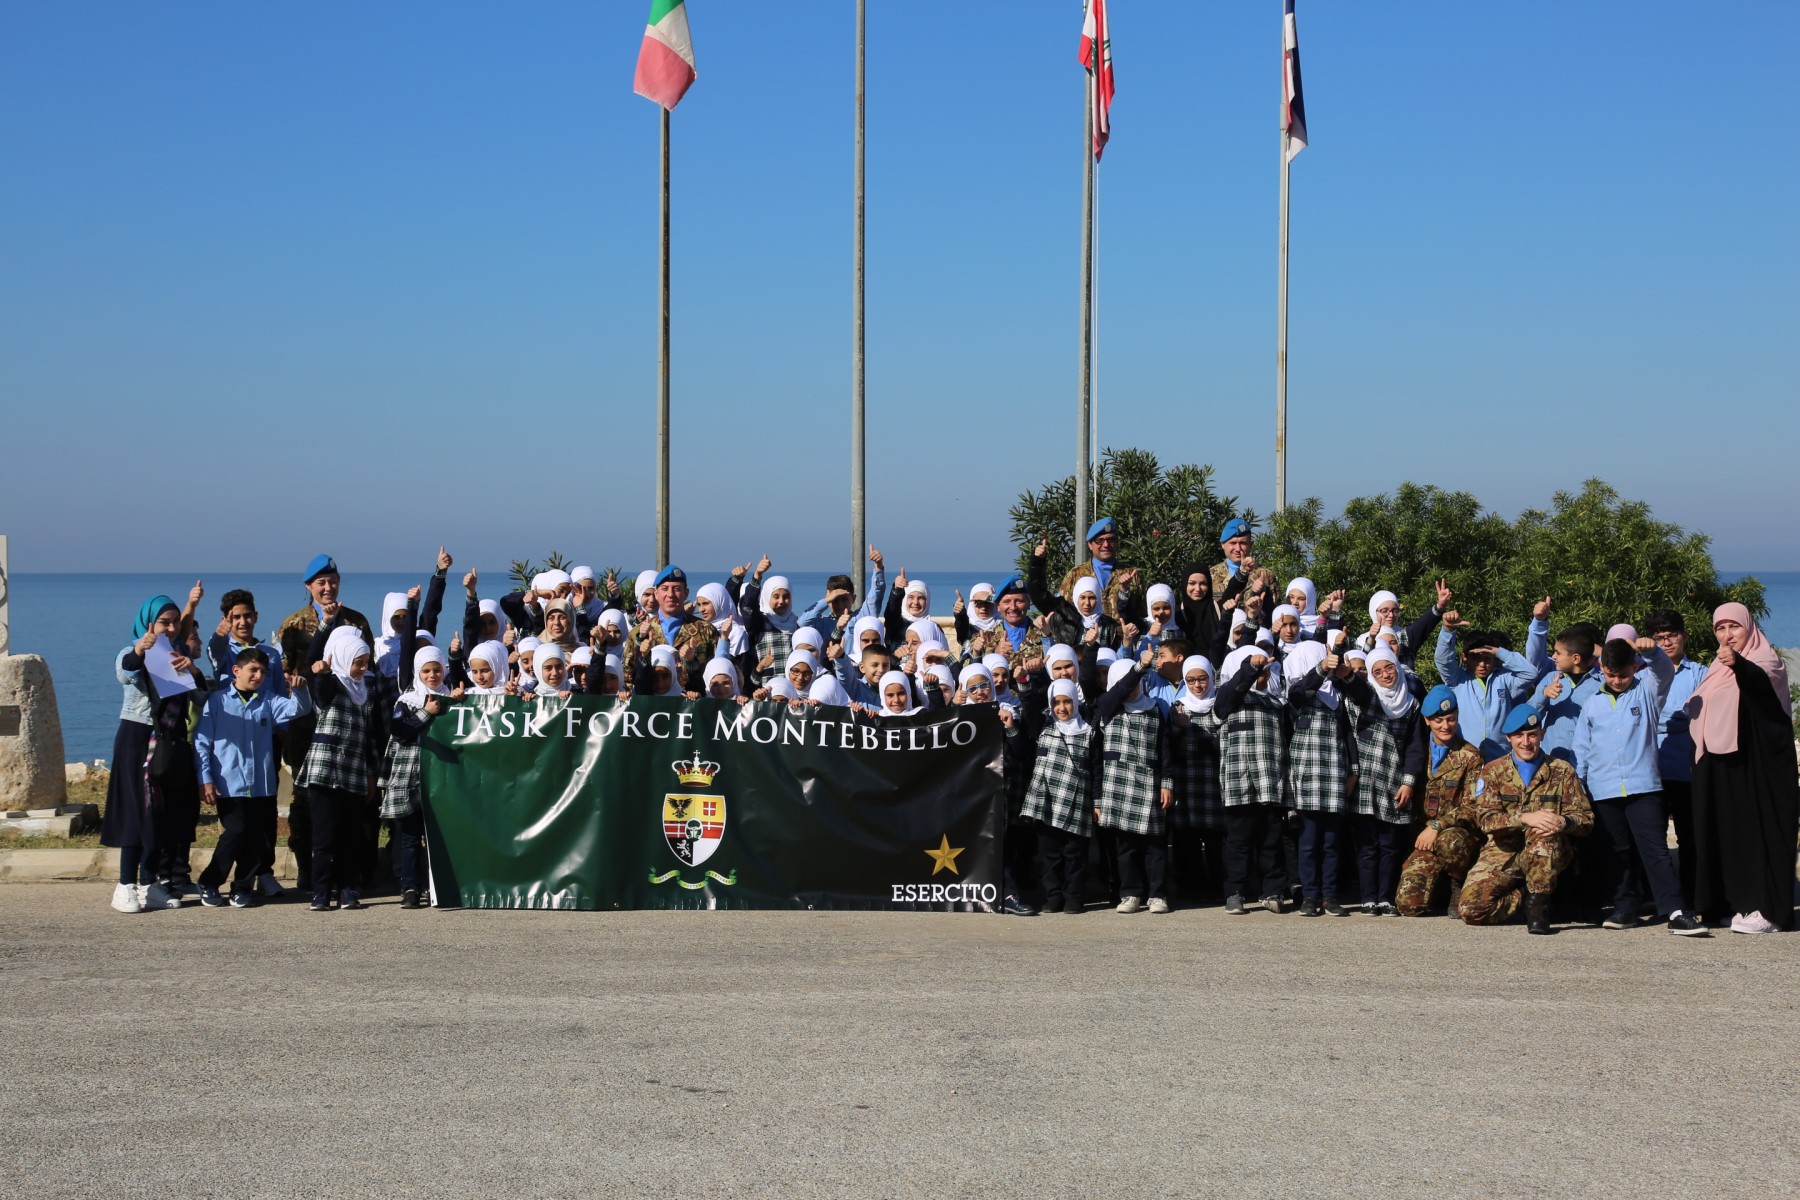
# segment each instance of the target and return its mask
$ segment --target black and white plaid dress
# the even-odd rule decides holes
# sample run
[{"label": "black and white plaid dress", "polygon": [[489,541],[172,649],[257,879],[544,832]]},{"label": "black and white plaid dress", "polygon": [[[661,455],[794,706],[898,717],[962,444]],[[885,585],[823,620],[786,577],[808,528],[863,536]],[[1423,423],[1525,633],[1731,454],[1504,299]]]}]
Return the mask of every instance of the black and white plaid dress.
[{"label": "black and white plaid dress", "polygon": [[1094,733],[1092,728],[1073,734],[1063,734],[1052,721],[1046,725],[1039,737],[1036,748],[1036,761],[1026,793],[1021,815],[1078,836],[1092,836],[1093,830],[1089,745]]},{"label": "black and white plaid dress", "polygon": [[[407,816],[418,810],[420,802],[420,751],[416,733],[407,734],[397,719],[392,722],[394,732],[388,739],[381,776],[382,799],[379,816],[384,819],[394,819]],[[397,701],[394,707],[396,718],[404,708],[415,720],[423,721],[428,719],[423,706],[416,707],[403,701]]]},{"label": "black and white plaid dress", "polygon": [[1164,718],[1155,707],[1141,712],[1121,711],[1101,729],[1099,823],[1104,827],[1137,834],[1160,835],[1165,831],[1165,814],[1160,803],[1161,774],[1160,765],[1161,740],[1164,735]]},{"label": "black and white plaid dress", "polygon": [[793,647],[793,634],[766,625],[755,641],[755,661],[758,665],[766,658],[772,658],[774,664],[765,671],[759,668],[753,672],[754,687],[764,686],[773,678],[784,674],[784,664]]},{"label": "black and white plaid dress", "polygon": [[1374,817],[1386,823],[1400,825],[1410,824],[1414,813],[1420,811],[1421,804],[1412,804],[1409,811],[1396,807],[1396,793],[1401,786],[1418,782],[1404,773],[1404,750],[1415,722],[1420,719],[1416,710],[1401,718],[1389,718],[1378,705],[1359,710],[1356,722],[1356,739],[1360,776],[1355,810],[1359,815]]},{"label": "black and white plaid dress", "polygon": [[1291,807],[1304,812],[1341,813],[1347,808],[1345,790],[1351,759],[1350,725],[1343,704],[1327,705],[1316,695],[1297,701],[1290,692],[1289,703],[1290,733],[1288,749],[1287,779]]},{"label": "black and white plaid dress", "polygon": [[1176,753],[1175,804],[1169,813],[1169,824],[1175,829],[1220,829],[1224,824],[1220,772],[1220,733],[1223,723],[1214,710],[1190,715],[1185,728],[1171,720],[1169,734],[1174,739]]},{"label": "black and white plaid dress", "polygon": [[336,789],[362,796],[367,794],[371,778],[375,740],[380,730],[373,687],[369,689],[362,704],[356,704],[340,685],[333,697],[318,709],[317,722],[296,785],[302,787],[320,787]]},{"label": "black and white plaid dress", "polygon": [[1220,772],[1223,805],[1229,807],[1260,805],[1279,807],[1284,804],[1286,757],[1285,703],[1278,697],[1262,691],[1246,691],[1236,709],[1220,728]]}]

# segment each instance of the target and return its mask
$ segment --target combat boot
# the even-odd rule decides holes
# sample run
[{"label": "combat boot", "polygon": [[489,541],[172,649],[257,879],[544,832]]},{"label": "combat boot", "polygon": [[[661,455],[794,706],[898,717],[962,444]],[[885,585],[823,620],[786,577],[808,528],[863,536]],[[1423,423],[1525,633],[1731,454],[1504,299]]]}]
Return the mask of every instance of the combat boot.
[{"label": "combat boot", "polygon": [[1453,883],[1450,889],[1446,915],[1452,919],[1460,919],[1460,905],[1463,887],[1461,883]]},{"label": "combat boot", "polygon": [[1528,933],[1534,935],[1547,935],[1552,933],[1549,916],[1551,896],[1544,894],[1530,893],[1527,900],[1527,923]]}]

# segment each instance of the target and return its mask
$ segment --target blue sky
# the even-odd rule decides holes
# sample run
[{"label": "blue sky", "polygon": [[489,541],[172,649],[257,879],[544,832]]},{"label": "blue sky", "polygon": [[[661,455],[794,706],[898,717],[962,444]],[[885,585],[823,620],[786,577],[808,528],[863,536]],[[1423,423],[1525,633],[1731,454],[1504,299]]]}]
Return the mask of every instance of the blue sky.
[{"label": "blue sky", "polygon": [[[447,541],[465,563],[564,549],[585,560],[639,566],[651,555],[654,505],[657,108],[630,91],[646,3],[112,4],[11,0],[0,20],[0,228],[0,382],[7,452],[0,515],[18,570],[289,569],[323,548],[363,570],[409,565]],[[1410,478],[1468,490],[1509,515],[1597,473],[1670,520],[1712,533],[1722,568],[1792,569],[1800,258],[1794,91],[1765,51],[1800,36],[1800,6],[1771,3],[1414,4],[1302,0],[1300,22],[1312,146],[1294,163],[1290,491],[1339,504]],[[1073,465],[1082,77],[1074,61],[1079,3],[989,2],[979,30],[938,6],[871,0],[869,79],[868,381],[871,533],[897,563],[961,570],[1007,558],[1005,508],[1015,496]],[[700,78],[674,116],[674,557],[707,569],[765,551],[794,569],[837,569],[847,556],[852,3],[689,0]],[[1118,92],[1101,186],[1100,441],[1215,465],[1221,489],[1264,511],[1272,499],[1279,1],[1181,4],[1112,0]]]}]

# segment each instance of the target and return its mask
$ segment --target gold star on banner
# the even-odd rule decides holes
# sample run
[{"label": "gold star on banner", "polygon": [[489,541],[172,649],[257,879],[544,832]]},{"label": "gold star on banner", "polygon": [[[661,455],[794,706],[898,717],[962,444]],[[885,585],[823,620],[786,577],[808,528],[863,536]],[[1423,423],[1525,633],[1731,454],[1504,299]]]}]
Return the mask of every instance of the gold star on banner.
[{"label": "gold star on banner", "polygon": [[940,847],[936,849],[928,849],[923,851],[934,860],[933,876],[946,868],[953,874],[960,874],[954,860],[966,849],[951,847],[946,834],[942,839]]}]

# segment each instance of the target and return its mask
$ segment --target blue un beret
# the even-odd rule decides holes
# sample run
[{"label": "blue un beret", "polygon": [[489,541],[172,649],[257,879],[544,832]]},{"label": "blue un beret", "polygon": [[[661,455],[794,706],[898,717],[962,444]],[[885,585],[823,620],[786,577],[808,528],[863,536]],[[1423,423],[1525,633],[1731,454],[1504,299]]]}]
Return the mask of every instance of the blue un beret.
[{"label": "blue un beret", "polygon": [[1251,531],[1247,522],[1241,518],[1232,518],[1224,526],[1219,539],[1221,544],[1236,537],[1249,535]]},{"label": "blue un beret", "polygon": [[1086,540],[1091,541],[1104,534],[1111,533],[1116,535],[1116,525],[1114,519],[1110,517],[1101,517],[1092,524],[1086,533]]},{"label": "blue un beret", "polygon": [[316,555],[309,563],[302,578],[303,584],[308,584],[323,574],[332,573],[338,573],[338,568],[331,556],[324,554]]},{"label": "blue un beret", "polygon": [[1502,733],[1509,736],[1516,733],[1542,728],[1542,720],[1538,711],[1527,705],[1521,705],[1512,710],[1503,726]]},{"label": "blue un beret", "polygon": [[655,577],[654,586],[658,586],[666,582],[676,582],[686,585],[686,574],[677,566],[672,564],[663,568]]},{"label": "blue un beret", "polygon": [[1426,718],[1458,713],[1458,704],[1454,690],[1441,684],[1432,688],[1423,702],[1422,713]]}]

